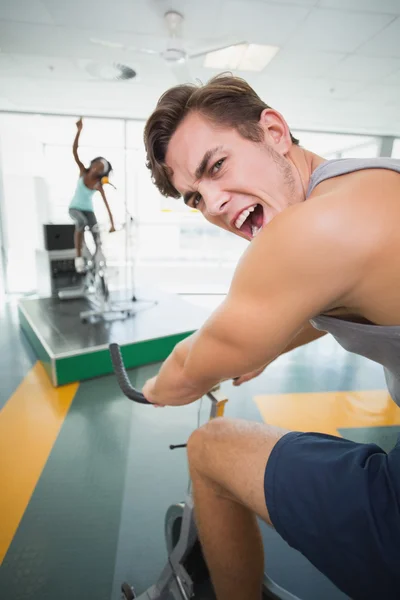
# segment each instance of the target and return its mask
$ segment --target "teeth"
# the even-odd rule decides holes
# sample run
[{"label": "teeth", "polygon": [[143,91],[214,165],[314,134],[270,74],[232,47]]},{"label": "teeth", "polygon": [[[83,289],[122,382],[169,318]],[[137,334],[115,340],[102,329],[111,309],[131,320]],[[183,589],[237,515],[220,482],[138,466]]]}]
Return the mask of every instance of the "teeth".
[{"label": "teeth", "polygon": [[247,208],[249,209],[244,209],[240,214],[235,222],[235,228],[240,229],[247,218],[251,212],[253,212],[256,206],[255,204],[254,206]]},{"label": "teeth", "polygon": [[251,211],[245,210],[239,215],[235,223],[236,228],[240,229],[247,217],[249,216],[250,212]]},{"label": "teeth", "polygon": [[257,234],[260,231],[261,227],[259,227],[252,225],[251,229],[252,231],[252,237],[254,238]]}]

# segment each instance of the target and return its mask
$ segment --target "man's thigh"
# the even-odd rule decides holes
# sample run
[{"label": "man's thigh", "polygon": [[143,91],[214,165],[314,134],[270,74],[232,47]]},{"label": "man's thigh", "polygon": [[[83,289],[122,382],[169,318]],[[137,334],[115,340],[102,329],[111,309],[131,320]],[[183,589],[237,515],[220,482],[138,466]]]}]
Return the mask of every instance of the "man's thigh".
[{"label": "man's thigh", "polygon": [[375,444],[359,444],[339,437],[316,433],[291,432],[263,424],[227,419],[217,419],[196,431],[188,447],[190,461],[200,471],[275,528],[287,543],[301,553],[345,593],[355,600],[398,599],[400,595],[400,503],[398,482],[400,470],[400,437],[397,447],[388,455]]}]

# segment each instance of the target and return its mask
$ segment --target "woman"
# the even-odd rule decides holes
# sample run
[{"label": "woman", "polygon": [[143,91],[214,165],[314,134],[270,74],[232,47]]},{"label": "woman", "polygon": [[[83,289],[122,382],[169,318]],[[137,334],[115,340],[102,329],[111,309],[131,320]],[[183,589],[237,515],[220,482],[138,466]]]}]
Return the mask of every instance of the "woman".
[{"label": "woman", "polygon": [[108,204],[102,184],[102,180],[108,176],[112,169],[111,165],[104,157],[97,157],[92,160],[87,169],[80,160],[78,154],[78,148],[79,138],[83,127],[82,118],[77,121],[77,131],[73,145],[73,154],[80,171],[80,175],[74,195],[69,206],[69,213],[75,224],[75,247],[76,251],[75,268],[77,272],[83,272],[85,269],[85,263],[84,259],[81,255],[84,232],[86,226],[88,226],[93,236],[97,248],[100,242],[97,220],[93,208],[93,202],[92,200],[94,192],[99,191],[104,201],[110,220],[110,232],[115,231],[113,217]]}]

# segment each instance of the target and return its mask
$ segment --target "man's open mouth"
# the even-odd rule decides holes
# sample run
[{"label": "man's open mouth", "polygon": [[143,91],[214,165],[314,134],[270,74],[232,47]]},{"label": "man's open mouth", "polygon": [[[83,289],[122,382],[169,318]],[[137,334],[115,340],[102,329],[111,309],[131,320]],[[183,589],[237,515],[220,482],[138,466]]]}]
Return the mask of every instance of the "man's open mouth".
[{"label": "man's open mouth", "polygon": [[234,226],[248,237],[254,238],[261,229],[263,225],[263,209],[262,205],[258,204],[254,204],[241,212],[238,216],[234,222]]}]

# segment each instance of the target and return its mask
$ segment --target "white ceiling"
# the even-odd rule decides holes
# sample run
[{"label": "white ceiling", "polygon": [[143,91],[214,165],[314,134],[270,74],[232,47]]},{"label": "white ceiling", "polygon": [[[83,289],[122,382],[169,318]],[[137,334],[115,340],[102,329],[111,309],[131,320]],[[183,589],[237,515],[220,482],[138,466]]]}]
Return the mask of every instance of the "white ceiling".
[{"label": "white ceiling", "polygon": [[[94,38],[130,46],[163,50],[168,42],[163,16],[165,10],[174,9],[184,14],[184,47],[193,52],[216,46],[243,41],[276,45],[282,49],[262,73],[237,72],[252,84],[264,100],[282,113],[292,128],[303,129],[400,135],[400,0],[177,0],[0,0],[0,109],[7,110],[146,118],[160,95],[176,82],[175,75],[158,55],[149,55],[130,50],[95,45],[89,39]],[[105,81],[89,74],[86,68],[90,61],[107,64],[118,62],[131,66],[137,73],[136,79],[129,81]],[[189,60],[190,76],[205,81],[218,71],[203,68],[201,58]]]}]

